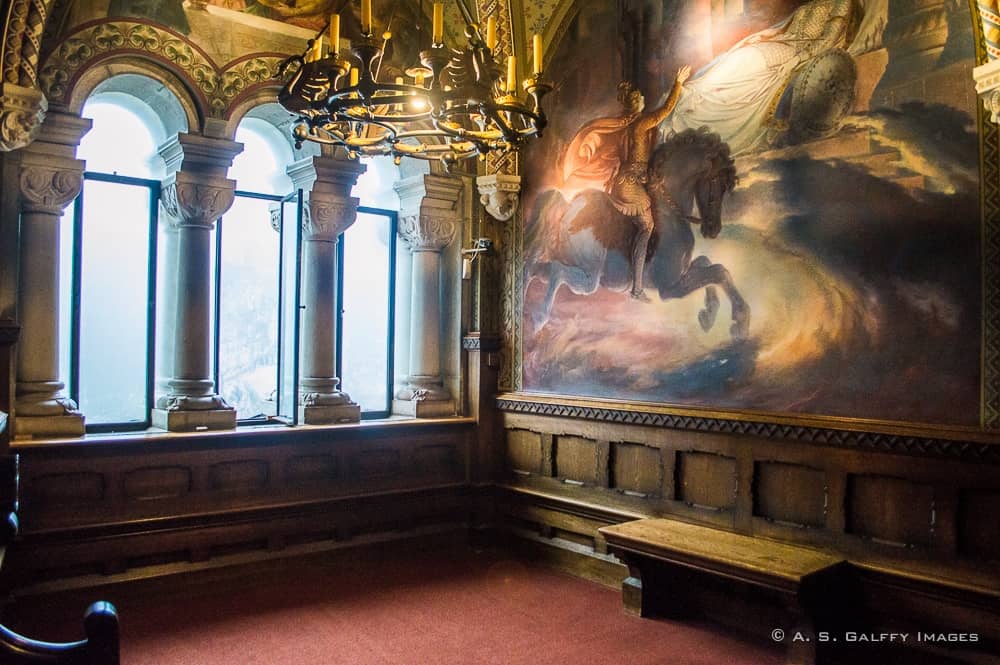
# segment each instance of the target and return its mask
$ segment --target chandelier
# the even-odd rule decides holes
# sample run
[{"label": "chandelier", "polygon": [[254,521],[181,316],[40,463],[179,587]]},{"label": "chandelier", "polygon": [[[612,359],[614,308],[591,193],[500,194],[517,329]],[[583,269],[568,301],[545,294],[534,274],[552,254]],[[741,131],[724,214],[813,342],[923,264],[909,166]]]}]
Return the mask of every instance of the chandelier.
[{"label": "chandelier", "polygon": [[379,79],[384,49],[392,35],[388,28],[379,38],[374,35],[371,0],[361,0],[361,38],[351,42],[348,54],[340,51],[340,15],[332,14],[328,24],[330,52],[323,51],[325,29],[309,42],[305,53],[285,61],[278,73],[285,80],[278,102],[300,119],[292,131],[297,149],[306,141],[343,147],[352,158],[365,155],[392,155],[397,164],[405,157],[442,161],[446,167],[465,159],[516,150],[526,138],[540,135],[546,124],[541,98],[553,88],[542,78],[542,45],[540,35],[533,36],[533,74],[521,83],[527,97],[518,94],[516,57],[509,56],[504,67],[495,60],[497,33],[495,16],[487,19],[485,39],[465,0],[456,0],[464,20],[467,43],[463,49],[448,48],[443,39],[443,3],[433,3],[432,37],[430,47],[419,53],[419,61],[405,68],[405,76],[389,81]]}]

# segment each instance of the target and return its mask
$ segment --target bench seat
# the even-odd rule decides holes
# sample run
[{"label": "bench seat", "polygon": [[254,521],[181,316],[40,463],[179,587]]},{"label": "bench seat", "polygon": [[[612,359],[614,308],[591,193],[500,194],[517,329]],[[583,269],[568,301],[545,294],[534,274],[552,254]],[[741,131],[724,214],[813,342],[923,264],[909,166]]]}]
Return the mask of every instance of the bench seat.
[{"label": "bench seat", "polygon": [[847,564],[843,557],[813,549],[761,539],[671,519],[647,518],[599,528],[610,550],[628,566],[630,575],[623,583],[623,599],[626,611],[642,616],[658,615],[681,616],[685,614],[687,590],[679,588],[685,584],[695,584],[686,573],[738,581],[754,589],[767,591],[766,595],[780,607],[785,618],[775,629],[783,632],[782,642],[788,646],[787,663],[810,664],[817,660],[816,624],[820,623],[825,628],[838,619],[849,605],[848,594]]}]

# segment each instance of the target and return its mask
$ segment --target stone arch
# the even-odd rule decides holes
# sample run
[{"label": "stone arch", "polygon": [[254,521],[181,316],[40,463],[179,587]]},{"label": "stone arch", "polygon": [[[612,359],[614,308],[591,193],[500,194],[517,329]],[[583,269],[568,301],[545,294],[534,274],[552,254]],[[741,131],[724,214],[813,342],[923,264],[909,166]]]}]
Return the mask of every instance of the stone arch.
[{"label": "stone arch", "polygon": [[115,91],[128,93],[147,101],[159,98],[175,100],[178,108],[171,108],[169,101],[164,104],[151,104],[160,112],[161,120],[169,132],[189,131],[198,132],[204,127],[204,110],[185,82],[171,72],[142,59],[124,58],[88,69],[77,80],[66,100],[66,110],[79,115],[87,99],[97,92]]},{"label": "stone arch", "polygon": [[[80,97],[73,91],[93,69],[110,61],[125,60],[136,67],[146,66],[148,71],[165,70],[181,85],[177,89],[185,89],[200,119],[228,117],[230,106],[259,88],[270,88],[285,55],[274,53],[260,53],[242,57],[219,68],[202,48],[183,35],[162,26],[144,20],[110,19],[84,23],[54,47],[39,73],[40,88],[54,105],[70,106],[71,101]],[[157,77],[166,81],[170,78],[161,74]]]}]

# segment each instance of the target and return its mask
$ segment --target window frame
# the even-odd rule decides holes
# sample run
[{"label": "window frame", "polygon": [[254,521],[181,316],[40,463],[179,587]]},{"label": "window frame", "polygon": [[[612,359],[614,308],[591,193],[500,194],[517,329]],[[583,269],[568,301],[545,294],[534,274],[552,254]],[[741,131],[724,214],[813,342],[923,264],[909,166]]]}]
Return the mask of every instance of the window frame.
[{"label": "window frame", "polygon": [[[361,420],[371,420],[389,418],[392,414],[392,407],[395,371],[394,365],[396,346],[395,321],[396,317],[396,297],[398,226],[399,212],[389,209],[358,205],[356,212],[385,217],[389,220],[388,273],[388,316],[387,320],[386,369],[385,393],[387,409],[375,411],[361,411]],[[337,288],[336,293],[337,303],[336,318],[337,334],[335,348],[335,370],[338,377],[343,377],[344,284],[344,272],[346,244],[345,233],[339,239],[337,250]]]},{"label": "window frame", "polygon": [[87,180],[147,188],[149,192],[149,204],[147,258],[147,300],[145,378],[145,418],[140,421],[86,423],[85,428],[86,433],[108,433],[146,430],[152,426],[152,411],[155,405],[156,315],[159,204],[162,184],[160,180],[87,171],[83,175],[83,186],[73,203],[73,234],[71,264],[69,343],[68,392],[70,397],[76,404],[80,404],[80,355],[82,288],[83,216],[85,201],[85,185]]}]

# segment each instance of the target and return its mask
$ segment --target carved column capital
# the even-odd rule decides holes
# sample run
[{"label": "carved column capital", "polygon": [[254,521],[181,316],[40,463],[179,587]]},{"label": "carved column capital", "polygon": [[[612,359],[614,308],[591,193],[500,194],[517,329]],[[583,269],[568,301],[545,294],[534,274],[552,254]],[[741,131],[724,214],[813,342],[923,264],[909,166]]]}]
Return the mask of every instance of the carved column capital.
[{"label": "carved column capital", "polygon": [[30,144],[35,138],[44,120],[47,109],[47,101],[41,92],[32,88],[27,88],[9,83],[2,83],[0,87],[0,151],[12,151]]},{"label": "carved column capital", "polygon": [[425,174],[402,180],[394,186],[400,200],[401,214],[399,224],[399,235],[413,251],[440,251],[454,240],[461,217],[459,203],[463,187],[462,181],[457,177],[432,174]]},{"label": "carved column capital", "polygon": [[352,197],[345,197],[323,193],[315,190],[310,195],[308,207],[309,214],[304,214],[302,219],[303,239],[308,240],[326,242],[336,242],[339,235],[348,229],[356,219],[359,199]]},{"label": "carved column capital", "polygon": [[81,189],[83,177],[82,162],[77,162],[78,168],[66,168],[53,165],[35,164],[27,164],[22,167],[19,182],[22,199],[22,209],[26,212],[41,212],[59,216],[66,205],[78,195]]},{"label": "carved column capital", "polygon": [[992,60],[986,64],[973,68],[973,75],[977,93],[982,100],[986,111],[990,114],[990,121],[1000,124],[1000,60]]},{"label": "carved column capital", "polygon": [[235,181],[225,178],[206,176],[180,171],[169,177],[165,182],[161,192],[161,204],[171,224],[177,227],[188,226],[197,226],[212,228],[216,220],[224,214],[233,204],[235,196]]},{"label": "carved column capital", "polygon": [[480,197],[480,201],[490,215],[498,221],[507,221],[513,216],[519,203],[520,184],[521,180],[520,176],[516,175],[494,174],[477,177],[476,182]]},{"label": "carved column capital", "polygon": [[428,251],[439,252],[450,244],[456,236],[458,225],[458,215],[427,214],[419,213],[400,217],[398,230],[400,236],[412,251]]}]

